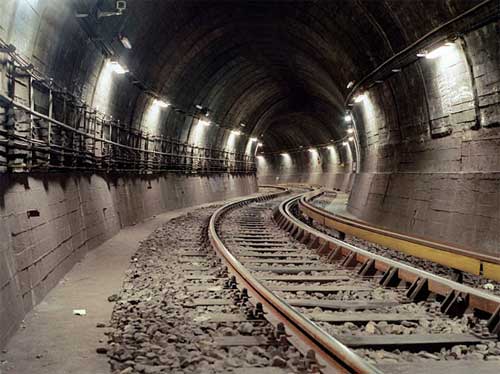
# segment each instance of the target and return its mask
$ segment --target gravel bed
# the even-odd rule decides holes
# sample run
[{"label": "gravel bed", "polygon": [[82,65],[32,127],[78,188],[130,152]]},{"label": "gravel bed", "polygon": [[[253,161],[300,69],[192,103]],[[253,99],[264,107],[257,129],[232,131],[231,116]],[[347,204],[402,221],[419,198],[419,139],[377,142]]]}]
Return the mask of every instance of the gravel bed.
[{"label": "gravel bed", "polygon": [[[143,241],[133,257],[120,293],[112,296],[109,300],[116,301],[108,334],[108,346],[97,349],[101,353],[107,352],[113,374],[160,373],[227,373],[239,368],[278,366],[288,368],[292,372],[297,372],[296,367],[303,361],[300,353],[292,346],[285,354],[276,346],[229,347],[225,348],[215,345],[214,339],[218,337],[269,333],[270,328],[267,322],[222,323],[200,322],[199,317],[209,313],[232,313],[241,312],[236,305],[204,306],[193,307],[188,304],[201,298],[233,298],[233,291],[225,290],[216,293],[205,291],[188,292],[186,285],[206,285],[207,281],[187,281],[184,276],[192,274],[208,274],[213,272],[190,272],[182,269],[198,263],[205,265],[211,261],[210,257],[202,260],[198,257],[193,263],[179,262],[179,258],[185,250],[212,253],[203,238],[203,227],[216,207],[202,209],[170,221],[154,232],[147,240]],[[218,279],[208,285],[223,285]]]}]

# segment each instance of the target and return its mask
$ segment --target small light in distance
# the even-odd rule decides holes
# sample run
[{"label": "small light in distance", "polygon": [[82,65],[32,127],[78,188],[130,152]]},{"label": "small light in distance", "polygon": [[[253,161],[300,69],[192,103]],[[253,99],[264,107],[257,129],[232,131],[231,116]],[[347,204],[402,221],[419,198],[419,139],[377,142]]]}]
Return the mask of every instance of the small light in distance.
[{"label": "small light in distance", "polygon": [[354,85],[354,81],[350,81],[347,85],[347,87],[346,85],[347,89],[349,89],[353,87]]},{"label": "small light in distance", "polygon": [[206,120],[199,119],[198,121],[198,125],[205,126],[210,126],[211,124],[211,122]]},{"label": "small light in distance", "polygon": [[123,35],[119,35],[119,39],[124,48],[129,49],[129,50],[132,49],[132,45],[130,41],[127,37]]},{"label": "small light in distance", "polygon": [[354,141],[354,137],[352,136],[351,136],[347,139],[350,141]]},{"label": "small light in distance", "polygon": [[254,137],[253,137],[251,138],[250,139],[251,142],[256,142],[258,139]]},{"label": "small light in distance", "polygon": [[345,115],[344,120],[346,122],[351,122],[352,120],[352,116],[350,114],[346,114],[348,115]]},{"label": "small light in distance", "polygon": [[354,102],[356,103],[360,103],[364,101],[366,97],[366,95],[365,94],[361,94],[359,95],[354,98]]},{"label": "small light in distance", "polygon": [[263,145],[263,143],[259,142],[258,145],[258,147],[262,147]]},{"label": "small light in distance", "polygon": [[348,146],[350,144],[346,141],[345,140],[342,144],[345,146]]},{"label": "small light in distance", "polygon": [[157,99],[155,99],[154,104],[162,108],[166,108],[170,106],[170,103],[167,102],[163,100]]},{"label": "small light in distance", "polygon": [[194,106],[196,107],[196,108],[200,110],[204,108],[200,105],[198,104]]},{"label": "small light in distance", "polygon": [[240,123],[241,128],[242,127],[245,127],[247,125],[243,123]]},{"label": "small light in distance", "polygon": [[354,129],[352,128],[348,128],[347,131],[347,133],[351,134],[354,133]]}]

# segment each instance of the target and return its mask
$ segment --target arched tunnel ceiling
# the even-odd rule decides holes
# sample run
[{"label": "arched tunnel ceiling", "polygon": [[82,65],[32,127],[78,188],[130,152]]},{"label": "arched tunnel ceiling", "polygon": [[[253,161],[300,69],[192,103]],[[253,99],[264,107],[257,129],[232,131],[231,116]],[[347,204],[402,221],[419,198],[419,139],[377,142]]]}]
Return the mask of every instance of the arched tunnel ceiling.
[{"label": "arched tunnel ceiling", "polygon": [[[345,85],[352,80],[357,81],[388,58],[427,32],[480,2],[475,0],[416,0],[412,1],[390,0],[376,2],[368,0],[292,1],[185,1],[129,0],[126,17],[99,21],[101,30],[113,33],[118,27],[131,41],[134,49],[121,56],[139,78],[164,95],[180,108],[192,109],[197,103],[209,108],[215,121],[237,126],[241,121],[248,125],[244,130],[255,136],[263,135],[267,150],[277,150],[305,145],[324,143],[339,138],[344,99],[348,91]],[[186,126],[184,121],[178,122],[178,116],[169,115],[168,126]],[[79,5],[92,6],[96,2],[88,0]]]}]

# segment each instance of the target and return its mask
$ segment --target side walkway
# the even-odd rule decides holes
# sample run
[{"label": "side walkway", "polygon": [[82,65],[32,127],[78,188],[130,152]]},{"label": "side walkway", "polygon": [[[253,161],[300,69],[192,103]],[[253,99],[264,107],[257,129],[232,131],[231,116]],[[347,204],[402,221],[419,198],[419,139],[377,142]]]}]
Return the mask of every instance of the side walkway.
[{"label": "side walkway", "polygon": [[[108,302],[107,298],[121,289],[124,274],[128,267],[131,255],[137,250],[140,241],[146,238],[153,230],[166,221],[201,207],[215,204],[211,203],[194,207],[177,210],[159,215],[150,220],[135,226],[124,228],[115,236],[87,254],[82,261],[77,264],[34,310],[27,315],[21,328],[10,341],[4,351],[0,353],[0,374],[110,374],[106,355],[96,354],[96,348],[103,345],[98,341],[106,342],[105,328],[97,328],[96,324],[109,322],[114,303]],[[86,316],[73,315],[73,309],[86,309]]]}]

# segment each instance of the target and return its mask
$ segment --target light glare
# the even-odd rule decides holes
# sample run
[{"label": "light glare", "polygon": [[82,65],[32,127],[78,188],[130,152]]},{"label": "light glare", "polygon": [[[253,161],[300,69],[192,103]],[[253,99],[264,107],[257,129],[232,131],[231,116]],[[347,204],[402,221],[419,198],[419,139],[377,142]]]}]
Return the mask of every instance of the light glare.
[{"label": "light glare", "polygon": [[347,131],[347,133],[352,134],[354,131],[354,129],[352,128],[348,128]]},{"label": "light glare", "polygon": [[205,126],[210,126],[211,124],[211,122],[206,120],[199,119],[198,121],[198,125]]},{"label": "light glare", "polygon": [[451,51],[453,45],[451,44],[447,44],[433,50],[425,55],[426,58],[429,59],[436,59],[441,57],[445,55]]},{"label": "light glare", "polygon": [[362,95],[359,95],[354,98],[354,102],[356,103],[360,103],[364,101],[366,97],[364,94],[360,94]]},{"label": "light glare", "polygon": [[170,103],[167,102],[159,99],[155,99],[154,104],[162,108],[166,108],[170,106]]},{"label": "light glare", "polygon": [[352,116],[348,114],[346,116],[345,114],[344,121],[347,122],[351,122],[352,120]]},{"label": "light glare", "polygon": [[129,70],[121,65],[119,62],[115,61],[110,61],[110,65],[112,69],[113,72],[120,75],[129,72]]}]

